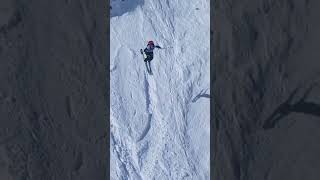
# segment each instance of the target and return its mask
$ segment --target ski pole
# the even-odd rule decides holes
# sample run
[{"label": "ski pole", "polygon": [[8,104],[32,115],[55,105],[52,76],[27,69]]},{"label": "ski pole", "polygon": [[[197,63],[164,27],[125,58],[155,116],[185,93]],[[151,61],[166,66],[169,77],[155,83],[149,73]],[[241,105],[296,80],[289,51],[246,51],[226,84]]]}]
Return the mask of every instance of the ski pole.
[{"label": "ski pole", "polygon": [[160,49],[165,49],[174,48],[170,46],[171,47],[163,47]]}]

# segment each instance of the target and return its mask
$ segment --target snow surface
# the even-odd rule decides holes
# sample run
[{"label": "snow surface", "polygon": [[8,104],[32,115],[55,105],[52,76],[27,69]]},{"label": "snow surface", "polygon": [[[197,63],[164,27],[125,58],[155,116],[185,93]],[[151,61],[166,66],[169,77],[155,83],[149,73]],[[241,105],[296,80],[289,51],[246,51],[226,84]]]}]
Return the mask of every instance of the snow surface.
[{"label": "snow surface", "polygon": [[[140,0],[128,1],[112,0],[110,36],[111,68],[111,135],[110,143],[111,159],[111,179],[155,180],[170,179],[176,180],[185,179],[209,179],[210,137],[210,121],[209,76],[210,72],[209,65],[210,34],[209,25],[209,0],[194,0],[190,1],[174,0],[152,0],[148,1]],[[148,40],[154,40],[156,44],[168,49],[155,49],[154,58],[151,64],[153,75],[147,73],[144,62],[139,50],[145,48]]]}]

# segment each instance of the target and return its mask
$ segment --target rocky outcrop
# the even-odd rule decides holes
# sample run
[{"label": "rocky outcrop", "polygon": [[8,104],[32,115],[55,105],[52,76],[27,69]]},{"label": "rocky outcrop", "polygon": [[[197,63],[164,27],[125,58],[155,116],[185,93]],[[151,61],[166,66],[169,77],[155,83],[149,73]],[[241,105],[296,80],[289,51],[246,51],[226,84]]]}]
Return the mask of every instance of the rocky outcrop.
[{"label": "rocky outcrop", "polygon": [[238,1],[234,0],[224,1],[216,0],[212,9],[213,13],[213,69],[213,101],[212,105],[214,116],[211,123],[212,129],[213,157],[213,178],[218,179],[232,180],[293,179],[317,179],[320,175],[319,169],[320,165],[320,146],[318,142],[320,135],[320,101],[319,97],[320,67],[319,59],[320,53],[318,49],[320,40],[318,19],[320,2],[308,0],[287,0],[283,1],[271,0],[254,0]]},{"label": "rocky outcrop", "polygon": [[0,131],[0,179],[30,179],[34,180],[55,179],[107,179],[106,171],[108,162],[106,161],[107,151],[107,95],[106,85],[107,59],[107,31],[105,18],[107,6],[103,1],[18,1],[3,0],[0,4],[0,117],[1,124]]}]

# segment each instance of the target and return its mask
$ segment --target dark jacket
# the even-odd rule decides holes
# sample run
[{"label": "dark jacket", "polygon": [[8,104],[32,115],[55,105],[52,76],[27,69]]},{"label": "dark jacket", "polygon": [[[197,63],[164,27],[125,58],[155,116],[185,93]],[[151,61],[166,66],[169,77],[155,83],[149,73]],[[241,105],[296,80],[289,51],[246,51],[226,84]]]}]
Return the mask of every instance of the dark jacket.
[{"label": "dark jacket", "polygon": [[147,56],[144,61],[151,61],[153,58],[153,52],[154,48],[162,49],[161,48],[161,47],[157,45],[156,46],[148,45],[147,46],[144,50],[144,52],[146,55]]}]

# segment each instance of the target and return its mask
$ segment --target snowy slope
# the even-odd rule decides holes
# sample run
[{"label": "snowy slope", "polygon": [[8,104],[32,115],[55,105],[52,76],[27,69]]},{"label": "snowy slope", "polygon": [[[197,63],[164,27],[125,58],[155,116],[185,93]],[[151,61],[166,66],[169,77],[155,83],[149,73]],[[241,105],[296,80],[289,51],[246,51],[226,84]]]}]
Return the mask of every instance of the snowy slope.
[{"label": "snowy slope", "polygon": [[[111,0],[111,7],[111,56],[111,135],[111,179],[132,179],[136,180],[163,179],[209,179],[209,135],[210,131],[209,126],[209,68],[209,0],[195,0],[191,1],[171,0],[155,0],[145,1],[141,0],[129,1],[123,1]],[[148,40],[154,40],[156,44],[168,48],[160,50],[155,48],[154,59],[151,63],[153,75],[148,75],[139,49],[144,48]]]}]

